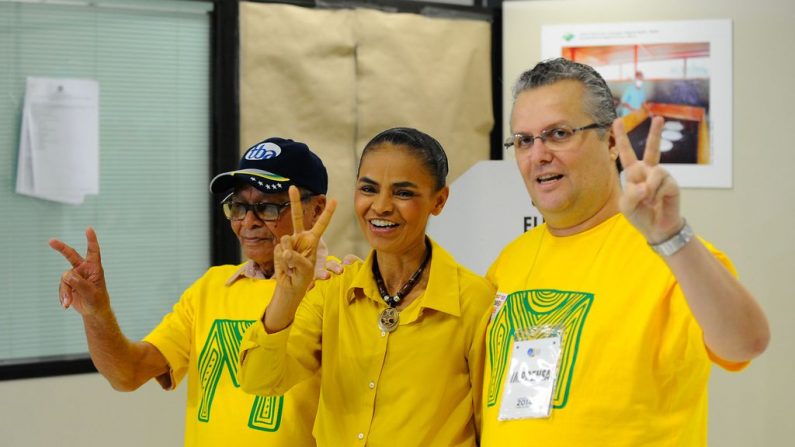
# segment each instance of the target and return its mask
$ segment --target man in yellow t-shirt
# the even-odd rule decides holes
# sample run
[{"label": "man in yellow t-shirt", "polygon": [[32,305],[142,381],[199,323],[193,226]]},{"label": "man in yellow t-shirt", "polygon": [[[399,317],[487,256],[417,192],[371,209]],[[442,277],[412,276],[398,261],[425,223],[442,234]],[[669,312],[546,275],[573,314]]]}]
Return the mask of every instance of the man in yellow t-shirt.
[{"label": "man in yellow t-shirt", "polygon": [[82,315],[92,359],[99,372],[118,390],[134,390],[154,377],[164,389],[173,389],[188,374],[188,393],[185,418],[185,446],[249,445],[270,446],[315,446],[311,432],[318,403],[319,377],[314,377],[281,396],[264,397],[247,395],[240,390],[236,377],[238,350],[245,330],[261,316],[273,293],[273,248],[280,237],[293,232],[287,188],[292,184],[300,189],[305,226],[312,226],[326,205],[327,174],[322,162],[305,144],[281,138],[270,138],[250,147],[243,156],[238,170],[220,174],[211,181],[210,188],[213,193],[228,193],[221,205],[249,261],[241,265],[212,267],[186,290],[173,309],[144,340],[136,342],[124,337],[113,314],[101,264],[99,246],[94,229],[87,229],[88,248],[85,258],[61,241],[53,240],[49,243],[73,265],[64,274],[59,288],[63,307],[72,307]]},{"label": "man in yellow t-shirt", "polygon": [[[620,120],[616,120],[611,94],[604,80],[592,67],[562,59],[547,60],[521,75],[515,87],[510,136],[504,144],[515,149],[516,160],[531,199],[546,221],[505,247],[486,275],[498,288],[486,341],[487,348],[483,404],[482,446],[522,445],[599,446],[706,446],[707,383],[712,362],[735,371],[765,350],[770,336],[767,320],[753,296],[736,280],[730,260],[696,236],[680,214],[678,185],[658,163],[662,118],[653,118],[642,161],[637,159]],[[623,191],[618,176],[622,168],[626,171]]]}]

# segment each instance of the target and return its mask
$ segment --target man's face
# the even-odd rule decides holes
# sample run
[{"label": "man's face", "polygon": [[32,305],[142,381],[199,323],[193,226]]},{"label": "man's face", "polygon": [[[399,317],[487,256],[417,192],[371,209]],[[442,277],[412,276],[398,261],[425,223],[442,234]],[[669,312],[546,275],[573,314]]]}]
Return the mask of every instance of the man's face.
[{"label": "man's face", "polygon": [[[538,138],[530,149],[516,153],[517,163],[528,191],[534,203],[551,227],[560,229],[571,228],[588,220],[606,206],[615,206],[619,187],[615,165],[617,150],[607,136],[600,136],[598,129],[577,132],[565,146],[553,150]],[[583,84],[574,80],[565,80],[520,93],[515,102],[511,119],[512,132],[537,136],[543,131],[562,125],[577,128],[593,123],[594,119],[584,110],[584,101],[585,90]]]},{"label": "man's face", "polygon": [[[285,207],[276,221],[263,221],[250,209],[242,220],[231,220],[230,224],[233,231],[238,238],[245,256],[255,262],[265,272],[272,272],[273,266],[273,252],[275,244],[284,235],[292,234],[293,230],[290,207]],[[251,186],[247,185],[236,191],[232,200],[240,203],[253,204],[266,202],[278,204],[289,202],[288,192],[266,194]],[[315,196],[303,202],[304,224],[306,230],[311,227],[319,216],[325,204],[325,196]]]}]

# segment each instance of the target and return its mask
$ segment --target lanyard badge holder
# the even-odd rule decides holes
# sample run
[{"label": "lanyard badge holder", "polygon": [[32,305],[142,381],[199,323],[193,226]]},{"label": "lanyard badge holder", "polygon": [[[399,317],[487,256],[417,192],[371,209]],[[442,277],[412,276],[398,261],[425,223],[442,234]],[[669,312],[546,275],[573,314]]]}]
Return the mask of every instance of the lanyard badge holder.
[{"label": "lanyard badge holder", "polygon": [[520,330],[515,333],[511,350],[510,367],[503,386],[503,394],[498,419],[505,420],[539,418],[548,418],[551,412],[555,386],[559,372],[564,329],[560,326],[543,325]]}]

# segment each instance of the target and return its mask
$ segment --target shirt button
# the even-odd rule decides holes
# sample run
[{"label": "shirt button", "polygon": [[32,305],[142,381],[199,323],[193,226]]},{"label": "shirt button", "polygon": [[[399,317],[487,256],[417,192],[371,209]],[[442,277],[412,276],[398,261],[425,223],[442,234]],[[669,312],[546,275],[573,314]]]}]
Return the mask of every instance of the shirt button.
[{"label": "shirt button", "polygon": [[374,389],[375,387],[375,382],[371,381],[370,381],[368,385],[370,389]]},{"label": "shirt button", "polygon": [[382,331],[381,334],[382,337],[385,337],[387,333],[384,331]]},{"label": "shirt button", "polygon": [[364,434],[363,433],[359,433],[357,436],[359,440],[362,440],[364,438]]}]

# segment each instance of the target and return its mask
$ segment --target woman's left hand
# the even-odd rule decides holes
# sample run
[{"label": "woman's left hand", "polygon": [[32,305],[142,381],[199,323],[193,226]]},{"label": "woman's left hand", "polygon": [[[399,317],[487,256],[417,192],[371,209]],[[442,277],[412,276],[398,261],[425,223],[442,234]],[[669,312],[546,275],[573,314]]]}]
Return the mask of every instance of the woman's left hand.
[{"label": "woman's left hand", "polygon": [[299,192],[296,187],[290,186],[289,191],[291,216],[293,228],[293,235],[284,235],[274,249],[274,277],[277,281],[281,291],[300,299],[305,293],[314,279],[314,268],[317,255],[318,244],[330,221],[336,206],[336,201],[329,200],[325,208],[313,226],[309,230],[304,229],[303,209]]}]

